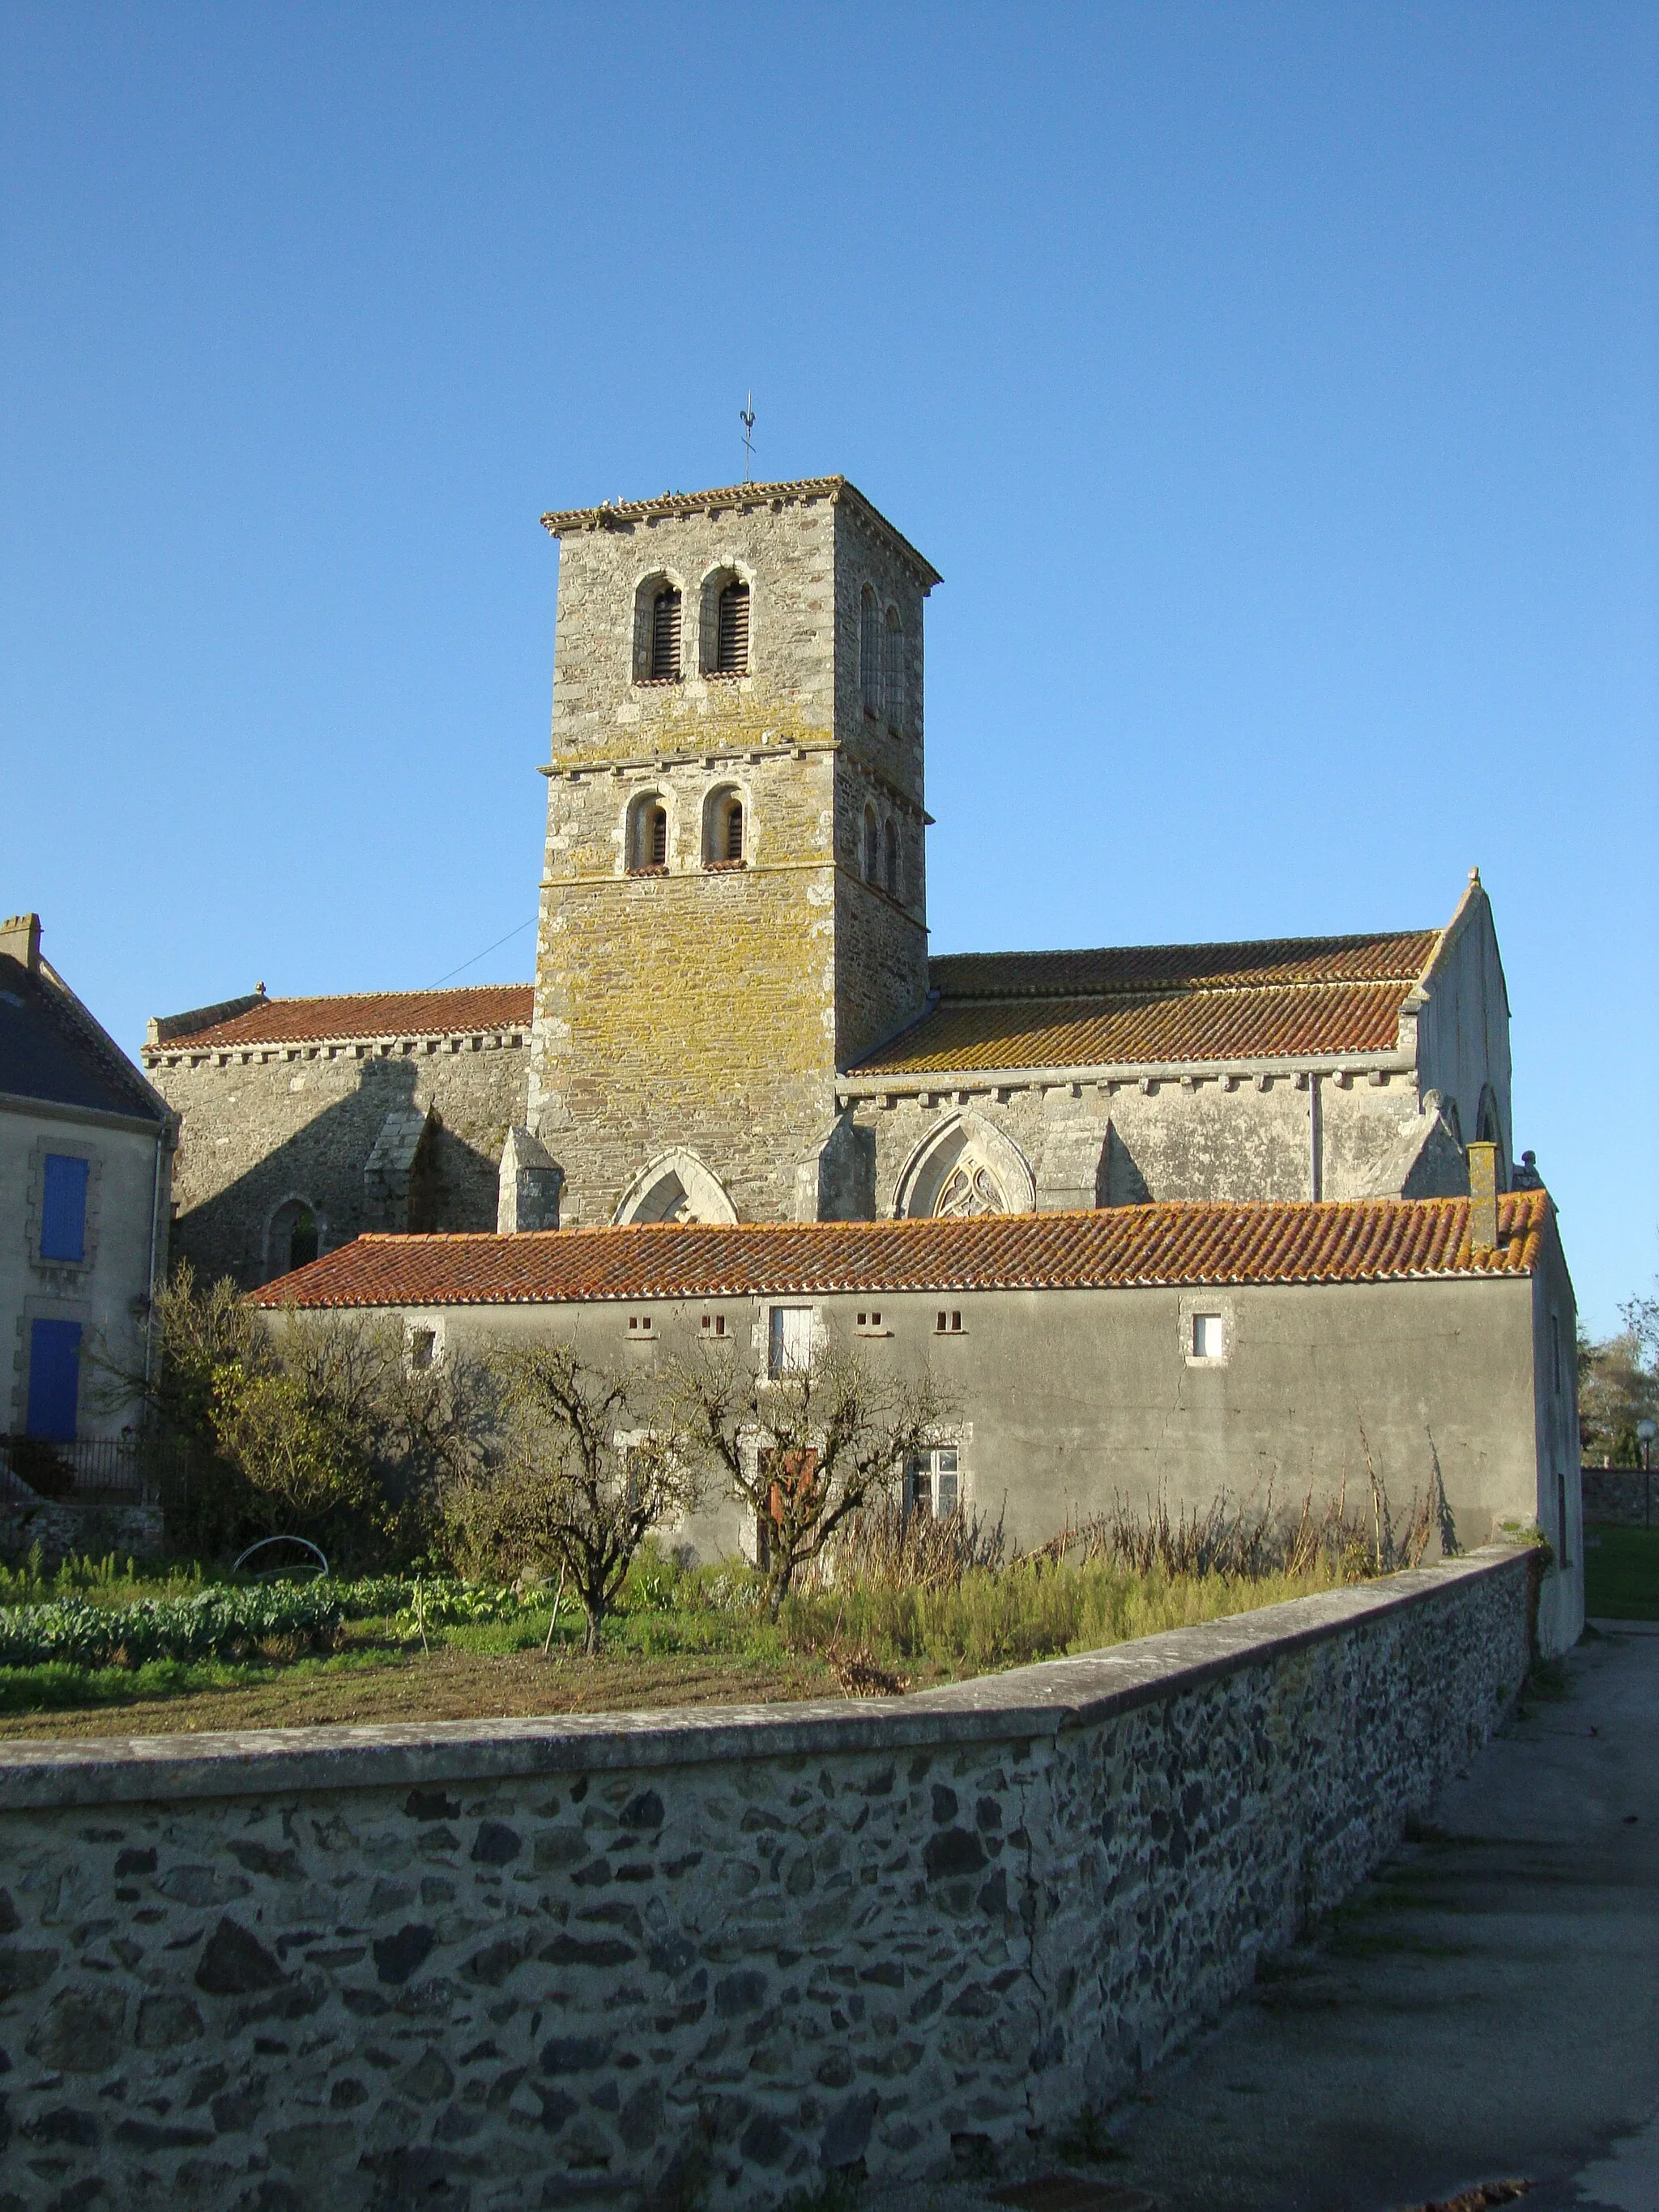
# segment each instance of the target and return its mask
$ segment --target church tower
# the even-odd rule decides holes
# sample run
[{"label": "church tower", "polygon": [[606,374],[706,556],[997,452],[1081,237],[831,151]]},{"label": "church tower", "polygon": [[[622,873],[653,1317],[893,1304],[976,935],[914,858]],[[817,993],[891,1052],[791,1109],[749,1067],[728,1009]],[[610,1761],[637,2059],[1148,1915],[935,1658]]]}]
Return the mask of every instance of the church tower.
[{"label": "church tower", "polygon": [[544,516],[561,544],[547,836],[540,905],[527,1132],[516,1133],[502,1171],[502,1226],[620,1220],[856,1218],[873,1212],[873,1140],[836,1114],[836,1075],[922,1013],[927,993],[923,754],[923,601],[939,578],[929,564],[843,477],[682,495]]}]

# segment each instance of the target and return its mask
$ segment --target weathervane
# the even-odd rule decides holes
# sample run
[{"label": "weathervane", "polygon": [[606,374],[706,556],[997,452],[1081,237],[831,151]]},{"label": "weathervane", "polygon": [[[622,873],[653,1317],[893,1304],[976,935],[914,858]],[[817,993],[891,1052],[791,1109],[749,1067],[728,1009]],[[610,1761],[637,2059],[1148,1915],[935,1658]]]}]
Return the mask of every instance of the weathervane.
[{"label": "weathervane", "polygon": [[740,420],[744,428],[745,459],[745,483],[752,483],[752,432],[756,418],[752,405],[752,390],[748,393],[746,406],[740,412]]}]

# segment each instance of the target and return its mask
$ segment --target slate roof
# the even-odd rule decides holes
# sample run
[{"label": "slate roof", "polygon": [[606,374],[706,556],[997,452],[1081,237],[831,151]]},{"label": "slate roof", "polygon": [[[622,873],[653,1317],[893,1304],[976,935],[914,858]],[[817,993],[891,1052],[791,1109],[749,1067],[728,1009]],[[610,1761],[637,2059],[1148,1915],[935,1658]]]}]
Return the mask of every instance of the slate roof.
[{"label": "slate roof", "polygon": [[194,1032],[171,1034],[150,1053],[271,1044],[473,1034],[530,1027],[534,987],[526,983],[396,993],[357,994],[321,997],[271,998],[228,1020],[218,1021]]},{"label": "slate roof", "polygon": [[365,1236],[253,1294],[259,1306],[397,1308],[737,1296],[1373,1281],[1530,1273],[1536,1267],[1550,1200],[1537,1189],[1501,1198],[1498,1251],[1471,1249],[1468,1199],[1321,1202],[1163,1203],[1084,1212],[854,1223],[635,1225],[513,1235]]},{"label": "slate roof", "polygon": [[1181,1064],[1392,1051],[1397,1047],[1401,1005],[1433,959],[1443,933],[1429,930],[1353,937],[1029,953],[944,956],[929,963],[935,1002],[918,1021],[849,1073],[855,1076],[1095,1066]]},{"label": "slate roof", "polygon": [[0,954],[0,1092],[38,1101],[124,1115],[161,1123],[167,1112],[138,1071],[95,1024],[68,990],[46,967],[37,973],[9,955]]}]

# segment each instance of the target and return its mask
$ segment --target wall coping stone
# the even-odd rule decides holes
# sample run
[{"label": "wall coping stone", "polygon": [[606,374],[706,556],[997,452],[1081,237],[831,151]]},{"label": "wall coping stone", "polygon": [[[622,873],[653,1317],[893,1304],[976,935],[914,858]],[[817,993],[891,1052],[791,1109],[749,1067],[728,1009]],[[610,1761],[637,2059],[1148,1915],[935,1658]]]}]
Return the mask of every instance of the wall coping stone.
[{"label": "wall coping stone", "polygon": [[1035,1663],[890,1701],[849,1700],[446,1722],[348,1724],[100,1740],[0,1743],[0,1800],[11,1810],[191,1800],[526,1778],[556,1773],[919,1748],[949,1743],[1054,1737],[1335,1636],[1354,1624],[1431,1602],[1470,1579],[1532,1571],[1535,1547],[1498,1543],[1437,1565],[1061,1659]]}]

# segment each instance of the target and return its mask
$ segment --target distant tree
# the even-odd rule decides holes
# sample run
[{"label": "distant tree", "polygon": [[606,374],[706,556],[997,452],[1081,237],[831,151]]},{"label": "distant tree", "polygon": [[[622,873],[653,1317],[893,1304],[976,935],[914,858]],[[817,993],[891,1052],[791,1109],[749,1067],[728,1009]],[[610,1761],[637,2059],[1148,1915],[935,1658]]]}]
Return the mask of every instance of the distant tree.
[{"label": "distant tree", "polygon": [[676,1449],[678,1440],[635,1372],[583,1361],[570,1346],[557,1343],[496,1347],[486,1358],[496,1398],[497,1437],[489,1465],[475,1472],[450,1494],[451,1521],[463,1550],[501,1567],[561,1570],[586,1617],[586,1650],[597,1651],[604,1624],[641,1544],[653,1529],[695,1508],[700,1488],[696,1466]]},{"label": "distant tree", "polygon": [[1582,1446],[1587,1459],[1607,1459],[1614,1467],[1634,1468],[1642,1463],[1637,1427],[1643,1419],[1659,1419],[1659,1296],[1629,1299],[1620,1310],[1624,1329],[1603,1342],[1592,1342],[1581,1333],[1579,1341],[1579,1399]]},{"label": "distant tree", "polygon": [[950,1409],[930,1375],[877,1379],[850,1351],[816,1351],[803,1363],[774,1376],[737,1358],[700,1350],[672,1366],[665,1389],[669,1423],[679,1448],[694,1463],[711,1473],[755,1516],[760,1565],[766,1575],[768,1615],[775,1621],[794,1576],[818,1558],[844,1522],[896,1488],[914,1457],[937,1443]]},{"label": "distant tree", "polygon": [[189,1474],[169,1514],[187,1541],[205,1551],[236,1549],[256,1535],[306,1534],[366,1559],[410,1555],[430,1537],[443,1494],[479,1462],[493,1415],[484,1377],[474,1363],[452,1358],[420,1370],[408,1358],[399,1322],[344,1314],[261,1314],[228,1279],[202,1286],[185,1265],[158,1300],[160,1359],[148,1385],[153,1434],[165,1442],[192,1447]]}]

